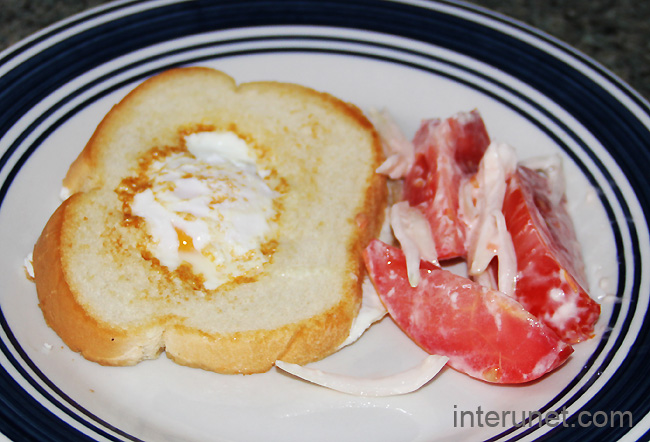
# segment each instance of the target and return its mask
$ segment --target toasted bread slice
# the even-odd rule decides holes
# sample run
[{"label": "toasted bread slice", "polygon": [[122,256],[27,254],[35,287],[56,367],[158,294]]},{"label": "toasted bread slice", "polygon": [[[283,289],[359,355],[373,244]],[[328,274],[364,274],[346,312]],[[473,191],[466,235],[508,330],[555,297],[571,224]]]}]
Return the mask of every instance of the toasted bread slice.
[{"label": "toasted bread slice", "polygon": [[[107,365],[131,365],[157,356],[163,351],[177,363],[223,373],[251,373],[267,371],[277,359],[302,365],[333,353],[346,338],[359,308],[364,270],[360,251],[380,230],[386,198],[385,180],[374,172],[383,160],[380,142],[372,126],[357,108],[329,95],[296,85],[272,82],[237,84],[228,75],[208,68],[180,68],[161,73],[138,86],[108,113],[65,177],[64,185],[72,195],[53,214],[34,248],[33,259],[36,287],[44,318],[70,348],[90,360]],[[249,146],[259,169],[265,171],[263,180],[274,193],[272,228],[258,250],[261,261],[241,274],[233,274],[210,289],[201,273],[186,263],[176,268],[166,267],[155,253],[157,240],[150,223],[132,210],[134,195],[152,186],[148,176],[152,159],[179,152],[187,156],[186,135],[203,132],[233,132]]]}]

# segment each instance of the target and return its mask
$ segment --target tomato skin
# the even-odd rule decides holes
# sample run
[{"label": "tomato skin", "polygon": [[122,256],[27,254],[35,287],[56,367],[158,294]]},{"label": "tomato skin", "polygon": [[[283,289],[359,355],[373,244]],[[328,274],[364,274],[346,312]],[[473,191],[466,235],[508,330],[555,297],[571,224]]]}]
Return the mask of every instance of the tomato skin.
[{"label": "tomato skin", "polygon": [[373,240],[364,251],[364,259],[371,278],[390,315],[405,333],[428,353],[448,356],[451,367],[478,379],[493,383],[520,383],[534,380],[551,371],[563,363],[573,351],[572,347],[561,340],[553,331],[530,314],[517,302],[501,293],[476,284],[468,279],[423,262],[421,269],[421,283],[415,288],[408,283],[405,259],[400,249],[388,245],[378,240]]},{"label": "tomato skin", "polygon": [[571,219],[566,209],[564,200],[557,204],[552,204],[548,197],[550,192],[545,176],[520,165],[508,184],[503,209],[507,227],[512,237],[516,255],[518,276],[516,286],[515,297],[524,307],[554,330],[567,343],[576,343],[593,337],[594,326],[600,314],[600,305],[592,299],[584,288],[586,283],[582,258]]},{"label": "tomato skin", "polygon": [[438,173],[438,152],[436,144],[437,131],[441,124],[441,120],[437,119],[423,120],[419,128],[414,137],[413,142],[415,149],[415,157],[414,162],[406,176],[404,182],[404,199],[408,201],[411,206],[415,206],[433,200],[438,187],[436,180]]},{"label": "tomato skin", "polygon": [[464,256],[467,251],[465,241],[465,225],[459,216],[459,190],[462,178],[476,173],[480,161],[490,141],[483,121],[477,110],[460,113],[444,120],[432,119],[423,121],[413,140],[415,148],[415,158],[414,163],[404,180],[404,197],[411,206],[416,206],[427,216],[436,244],[438,258],[442,260]]},{"label": "tomato skin", "polygon": [[454,154],[454,158],[462,173],[466,175],[472,175],[476,173],[480,162],[490,142],[490,139],[486,127],[482,118],[477,110],[458,114],[456,116],[447,119],[455,143]]}]

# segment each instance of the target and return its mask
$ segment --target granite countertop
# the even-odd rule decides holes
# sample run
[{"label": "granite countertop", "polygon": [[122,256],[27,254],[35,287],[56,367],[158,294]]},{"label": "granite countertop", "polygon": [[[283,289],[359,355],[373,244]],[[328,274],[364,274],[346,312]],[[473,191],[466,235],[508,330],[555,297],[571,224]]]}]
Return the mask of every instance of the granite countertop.
[{"label": "granite countertop", "polygon": [[[473,0],[472,3],[511,17],[533,26],[569,44],[594,59],[617,75],[645,97],[650,99],[650,5],[649,1],[627,0],[601,0],[579,1],[549,0]],[[52,23],[87,9],[108,2],[104,0],[0,0],[0,50]]]}]

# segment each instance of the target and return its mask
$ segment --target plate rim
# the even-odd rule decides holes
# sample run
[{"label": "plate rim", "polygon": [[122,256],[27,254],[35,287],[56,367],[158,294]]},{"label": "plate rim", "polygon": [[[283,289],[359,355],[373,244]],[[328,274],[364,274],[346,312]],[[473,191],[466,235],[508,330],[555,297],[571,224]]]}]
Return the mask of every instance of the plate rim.
[{"label": "plate rim", "polygon": [[[150,3],[148,2],[132,2],[129,1],[125,2],[118,2],[118,4],[107,4],[113,6],[118,9],[123,6],[127,6],[129,7],[135,4],[142,3]],[[55,33],[52,35],[58,35],[59,29],[55,26],[53,31],[51,31]],[[458,5],[454,2],[439,2],[448,5]],[[102,15],[103,11],[96,11],[96,14]],[[0,70],[2,67],[2,60],[0,57]],[[640,100],[639,104],[643,105],[647,104]],[[83,17],[79,18],[82,22],[86,19]],[[113,12],[117,9],[112,9],[107,7],[109,9]],[[637,97],[633,92],[632,97]],[[0,166],[2,166],[2,161],[0,161]],[[168,2],[171,4],[177,2]],[[6,155],[6,152],[3,152],[3,155]],[[6,53],[0,54],[0,55],[7,54]],[[528,28],[526,25],[525,30]],[[51,37],[47,37],[46,40]],[[472,11],[474,9],[470,8]],[[4,317],[2,319],[4,322]],[[103,7],[100,9],[104,9]]]}]

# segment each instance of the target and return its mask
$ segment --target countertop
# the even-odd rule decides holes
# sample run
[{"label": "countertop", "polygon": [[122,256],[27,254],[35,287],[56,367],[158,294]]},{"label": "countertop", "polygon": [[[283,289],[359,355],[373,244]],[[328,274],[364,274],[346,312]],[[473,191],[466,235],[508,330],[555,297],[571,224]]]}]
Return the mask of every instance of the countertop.
[{"label": "countertop", "polygon": [[[511,17],[528,24],[576,48],[613,72],[647,99],[650,94],[650,2],[634,0],[601,0],[579,1],[549,0],[476,0],[471,3]],[[104,0],[0,0],[0,50],[57,21],[87,9],[108,2]]]}]

